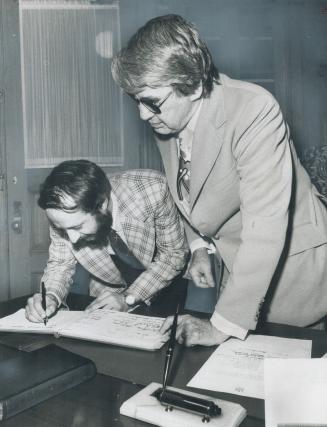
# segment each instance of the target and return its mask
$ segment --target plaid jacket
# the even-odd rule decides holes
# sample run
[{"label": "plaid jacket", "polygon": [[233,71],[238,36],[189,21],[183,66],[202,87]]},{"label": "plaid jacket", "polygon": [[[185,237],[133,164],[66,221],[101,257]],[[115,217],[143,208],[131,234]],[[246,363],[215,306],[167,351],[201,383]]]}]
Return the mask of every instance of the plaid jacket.
[{"label": "plaid jacket", "polygon": [[[188,252],[182,223],[169,191],[165,178],[161,173],[149,170],[132,170],[109,177],[112,189],[118,200],[119,220],[129,247],[137,258],[142,262],[146,269],[128,289],[143,301],[149,300],[155,293],[169,284],[181,271],[185,264]],[[91,275],[91,294],[95,296],[104,288],[103,282],[114,285],[111,289],[116,292],[121,292],[126,284],[112,261],[107,248],[100,249],[84,248],[75,252],[70,241],[62,237],[50,226],[50,232],[51,242],[49,250],[49,258],[42,279],[45,283],[47,291],[55,295],[59,301],[64,300],[72,283],[72,278],[77,260]]]}]

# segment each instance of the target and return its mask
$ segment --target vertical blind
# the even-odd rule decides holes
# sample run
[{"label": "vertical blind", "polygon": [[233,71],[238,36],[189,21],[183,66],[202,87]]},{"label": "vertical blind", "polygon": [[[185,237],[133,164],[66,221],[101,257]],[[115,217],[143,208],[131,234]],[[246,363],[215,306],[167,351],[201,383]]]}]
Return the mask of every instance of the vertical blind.
[{"label": "vertical blind", "polygon": [[113,81],[110,70],[112,55],[120,48],[119,10],[118,3],[96,4],[83,0],[20,0],[20,29],[24,134],[25,168],[51,167],[66,159],[86,158],[104,166],[119,166],[123,164],[123,139],[121,91]]}]

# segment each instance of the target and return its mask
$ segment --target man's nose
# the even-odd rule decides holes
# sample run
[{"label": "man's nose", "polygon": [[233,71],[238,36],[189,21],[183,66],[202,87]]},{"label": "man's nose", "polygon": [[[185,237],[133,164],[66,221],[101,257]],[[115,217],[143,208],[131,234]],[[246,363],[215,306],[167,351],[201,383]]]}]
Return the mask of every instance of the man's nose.
[{"label": "man's nose", "polygon": [[73,244],[77,242],[80,237],[80,233],[78,231],[74,230],[66,230],[67,234],[69,239]]},{"label": "man's nose", "polygon": [[139,109],[140,117],[142,120],[147,121],[151,119],[154,115],[154,113],[152,112],[141,103],[138,104]]}]

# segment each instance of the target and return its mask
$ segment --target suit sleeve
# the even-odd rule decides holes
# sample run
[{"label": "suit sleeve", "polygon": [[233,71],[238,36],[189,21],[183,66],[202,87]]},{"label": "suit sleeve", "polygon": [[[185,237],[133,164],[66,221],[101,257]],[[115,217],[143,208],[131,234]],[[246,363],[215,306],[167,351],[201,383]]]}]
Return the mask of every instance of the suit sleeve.
[{"label": "suit sleeve", "polygon": [[292,190],[292,162],[289,141],[289,132],[278,105],[273,97],[266,95],[257,97],[247,107],[239,123],[246,123],[237,129],[233,149],[240,181],[240,192],[242,225],[241,236],[241,242],[235,257],[227,284],[219,299],[216,308],[216,312],[228,321],[240,326],[245,329],[255,329],[262,304],[282,254],[284,248],[289,220],[289,208]]},{"label": "suit sleeve", "polygon": [[148,300],[160,290],[169,285],[172,280],[183,270],[189,251],[185,237],[184,229],[181,218],[174,203],[165,180],[165,184],[161,186],[161,193],[154,209],[153,216],[156,238],[156,249],[154,258],[148,267],[135,281],[128,289],[140,299],[144,301]]},{"label": "suit sleeve", "polygon": [[75,271],[76,260],[71,250],[70,242],[62,237],[50,226],[50,238],[51,240],[49,250],[49,256],[45,270],[41,281],[44,281],[48,293],[50,293],[54,295],[60,303],[66,298],[73,280],[72,278]]}]

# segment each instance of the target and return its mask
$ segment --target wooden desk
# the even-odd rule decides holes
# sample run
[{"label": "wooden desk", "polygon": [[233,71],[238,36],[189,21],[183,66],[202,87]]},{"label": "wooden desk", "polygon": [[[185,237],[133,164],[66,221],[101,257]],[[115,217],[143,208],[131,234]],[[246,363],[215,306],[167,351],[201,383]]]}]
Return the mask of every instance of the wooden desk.
[{"label": "wooden desk", "polygon": [[97,374],[95,378],[79,385],[57,396],[47,400],[36,406],[0,423],[1,427],[93,427],[145,427],[150,425],[119,415],[120,404],[141,389],[137,385],[121,380],[100,374]]},{"label": "wooden desk", "polygon": [[[30,349],[27,344],[32,344],[33,347],[46,345],[51,342],[89,358],[95,362],[99,373],[94,379],[78,386],[0,424],[6,427],[13,426],[35,427],[70,426],[93,427],[111,426],[136,427],[149,425],[119,415],[119,408],[122,402],[138,391],[143,386],[153,381],[161,382],[165,351],[165,346],[161,351],[149,352],[117,347],[103,344],[64,338],[55,338],[51,336],[43,336],[31,334],[17,334],[1,333],[0,342],[17,347],[21,346]],[[215,347],[206,348],[202,347],[186,348],[177,344],[170,380],[171,385],[182,388],[186,388],[186,384],[214,351]],[[313,339],[312,357],[319,357],[327,351],[327,333],[320,331],[274,324],[268,324],[258,330],[256,333],[294,338]],[[242,423],[242,427],[264,427],[264,401],[230,394],[202,391],[204,393],[242,404],[247,410],[249,415],[246,420]],[[163,295],[162,300],[146,310],[146,314],[166,315],[173,303],[183,290],[183,286],[174,293]],[[25,305],[26,298],[20,298],[4,303],[0,303],[0,317],[10,314]],[[86,297],[71,296],[69,302],[71,309],[82,309],[89,303]]]}]

